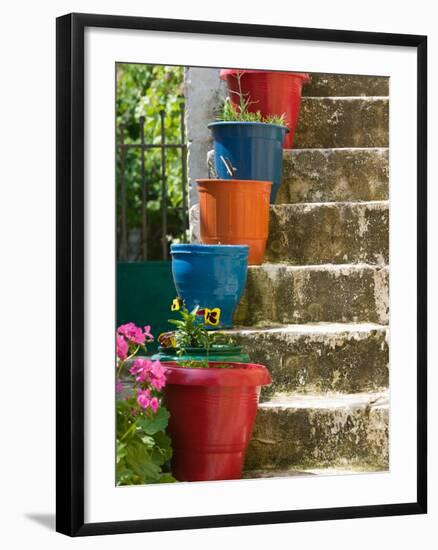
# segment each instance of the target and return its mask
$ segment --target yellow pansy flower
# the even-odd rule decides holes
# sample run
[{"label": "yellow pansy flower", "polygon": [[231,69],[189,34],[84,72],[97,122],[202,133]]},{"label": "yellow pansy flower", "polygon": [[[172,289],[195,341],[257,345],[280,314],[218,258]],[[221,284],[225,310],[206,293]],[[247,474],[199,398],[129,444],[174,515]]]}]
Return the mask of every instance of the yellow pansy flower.
[{"label": "yellow pansy flower", "polygon": [[206,325],[216,326],[219,324],[221,311],[220,308],[215,308],[211,309],[205,308],[204,313],[204,321]]},{"label": "yellow pansy flower", "polygon": [[181,309],[183,305],[183,300],[180,298],[178,297],[173,299],[171,307],[171,311],[177,311]]}]

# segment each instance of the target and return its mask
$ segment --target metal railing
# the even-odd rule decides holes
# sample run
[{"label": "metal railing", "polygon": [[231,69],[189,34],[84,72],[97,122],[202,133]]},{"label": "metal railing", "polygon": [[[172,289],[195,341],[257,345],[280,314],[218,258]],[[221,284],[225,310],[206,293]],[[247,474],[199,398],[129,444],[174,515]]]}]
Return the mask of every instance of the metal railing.
[{"label": "metal railing", "polygon": [[166,113],[164,109],[159,112],[160,122],[160,143],[145,143],[145,117],[139,118],[140,134],[140,143],[125,143],[125,123],[119,126],[117,149],[120,156],[120,171],[119,175],[120,193],[118,204],[118,261],[128,261],[128,212],[127,195],[126,160],[128,149],[136,149],[140,151],[141,210],[141,261],[150,259],[148,247],[148,237],[149,223],[148,216],[149,182],[145,168],[145,160],[146,152],[153,149],[161,149],[161,188],[160,193],[161,209],[161,259],[167,260],[169,255],[168,228],[168,195],[166,165],[166,154],[168,150],[173,149],[180,150],[182,205],[178,208],[181,212],[181,231],[182,239],[185,243],[188,224],[187,187],[187,146],[185,134],[185,105],[181,102],[180,109],[180,141],[176,143],[167,143],[166,138],[165,117]]}]

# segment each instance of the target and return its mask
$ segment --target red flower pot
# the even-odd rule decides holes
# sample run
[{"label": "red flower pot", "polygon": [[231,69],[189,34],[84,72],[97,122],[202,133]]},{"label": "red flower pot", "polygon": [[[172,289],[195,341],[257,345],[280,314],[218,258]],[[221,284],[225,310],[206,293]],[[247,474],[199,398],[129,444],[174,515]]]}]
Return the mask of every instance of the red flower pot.
[{"label": "red flower pot", "polygon": [[280,116],[284,113],[286,117],[288,127],[290,131],[285,137],[284,148],[292,148],[295,128],[297,124],[301,100],[301,94],[303,85],[309,82],[311,77],[306,73],[276,72],[269,71],[226,69],[222,69],[219,77],[227,82],[231,102],[236,108],[239,102],[239,88],[237,75],[240,74],[240,86],[245,99],[250,98],[249,111],[254,112],[260,111],[263,116],[274,115]]},{"label": "red flower pot", "polygon": [[256,415],[261,386],[271,383],[271,377],[265,366],[254,364],[230,363],[230,368],[214,368],[215,362],[209,362],[210,368],[194,368],[180,367],[174,362],[161,363],[167,368],[167,382],[164,393],[164,402],[170,413],[168,432],[171,438],[173,451],[172,472],[175,478],[180,481],[200,481],[240,479],[246,450],[250,440]]}]

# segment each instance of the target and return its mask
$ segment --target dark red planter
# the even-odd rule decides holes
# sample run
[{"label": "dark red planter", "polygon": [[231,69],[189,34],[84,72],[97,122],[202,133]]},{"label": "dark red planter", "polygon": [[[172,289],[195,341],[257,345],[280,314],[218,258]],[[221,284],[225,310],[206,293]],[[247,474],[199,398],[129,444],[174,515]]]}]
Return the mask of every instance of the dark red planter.
[{"label": "dark red planter", "polygon": [[168,432],[172,440],[173,455],[172,462],[172,473],[178,481],[203,481],[237,479],[241,477],[244,458],[251,436],[256,415],[261,386],[271,384],[271,377],[265,366],[254,364],[230,363],[233,368],[214,368],[215,362],[208,363],[212,368],[190,368],[178,367],[174,361],[161,363],[168,368],[164,402],[171,414],[168,427]]},{"label": "dark red planter", "polygon": [[285,114],[289,131],[284,140],[284,148],[292,148],[295,128],[297,124],[301,100],[301,94],[303,85],[310,81],[310,76],[306,73],[277,72],[267,71],[227,69],[222,69],[219,77],[227,82],[231,102],[236,106],[240,100],[237,94],[239,90],[237,74],[240,74],[240,86],[245,98],[249,98],[251,102],[248,108],[249,111],[254,112],[260,111],[263,116]]}]

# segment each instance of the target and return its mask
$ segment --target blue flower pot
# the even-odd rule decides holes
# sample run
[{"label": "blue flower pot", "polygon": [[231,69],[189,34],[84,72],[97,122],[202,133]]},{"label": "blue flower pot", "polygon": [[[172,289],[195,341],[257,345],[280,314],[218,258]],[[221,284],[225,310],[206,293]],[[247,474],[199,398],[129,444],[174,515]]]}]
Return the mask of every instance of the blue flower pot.
[{"label": "blue flower pot", "polygon": [[214,143],[214,160],[217,176],[222,179],[231,179],[269,181],[273,184],[271,189],[270,202],[274,203],[281,182],[283,154],[283,144],[285,136],[288,131],[287,127],[279,125],[255,122],[215,122],[208,125],[212,132]]},{"label": "blue flower pot", "polygon": [[215,329],[232,328],[233,315],[245,287],[247,273],[248,245],[213,245],[191,244],[172,244],[171,248],[173,277],[178,296],[184,300],[189,312],[196,306],[205,307],[211,309],[218,307],[221,309],[220,324]]}]

